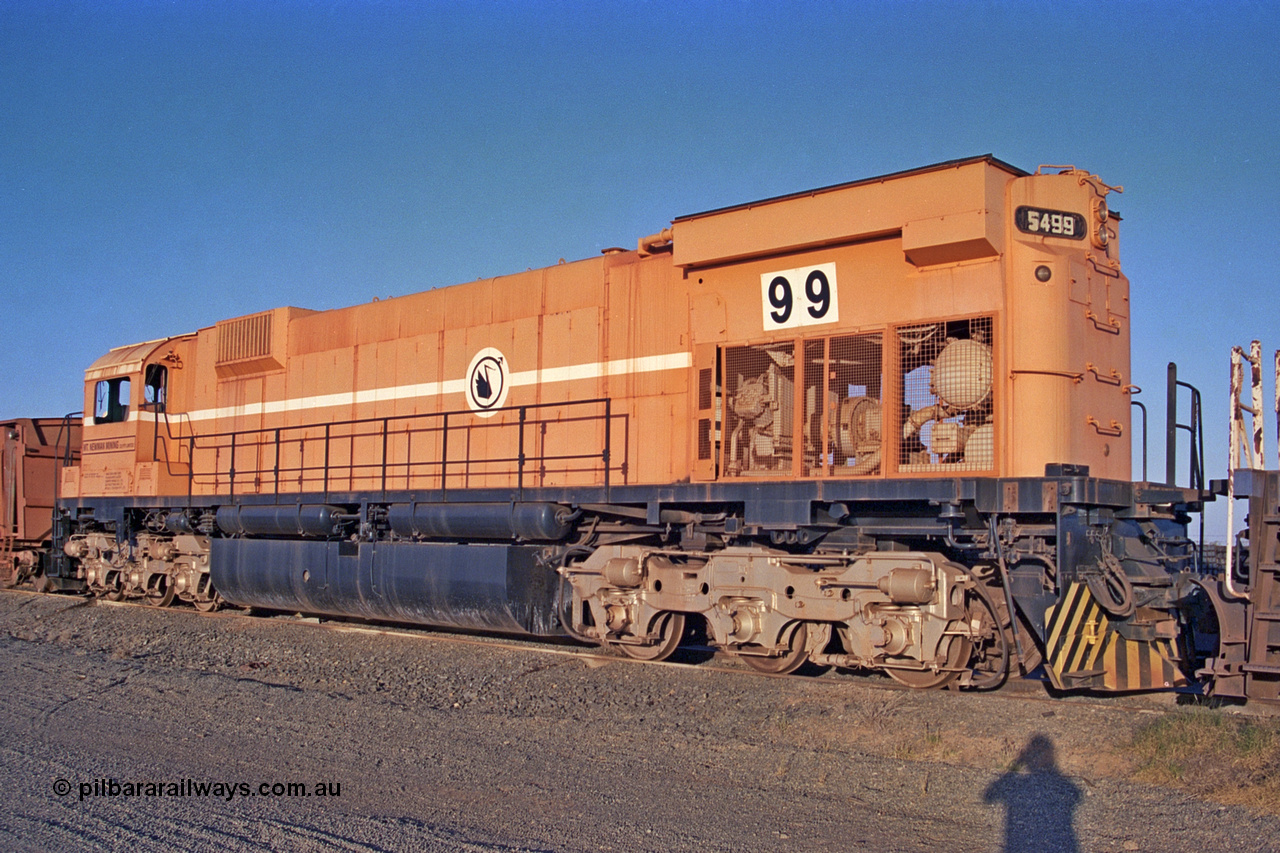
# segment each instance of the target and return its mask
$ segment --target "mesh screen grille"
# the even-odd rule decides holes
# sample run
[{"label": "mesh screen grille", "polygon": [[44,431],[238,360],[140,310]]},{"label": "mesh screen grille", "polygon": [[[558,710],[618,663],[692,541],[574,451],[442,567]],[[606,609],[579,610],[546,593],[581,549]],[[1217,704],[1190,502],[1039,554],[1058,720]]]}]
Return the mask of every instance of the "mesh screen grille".
[{"label": "mesh screen grille", "polygon": [[698,459],[703,460],[708,460],[712,458],[711,427],[711,423],[710,419],[700,419],[698,422],[697,444],[698,448]]},{"label": "mesh screen grille", "polygon": [[903,430],[898,456],[899,471],[986,471],[994,466],[994,425],[992,417],[992,320],[988,317],[904,327],[897,329],[901,373]]},{"label": "mesh screen grille", "polygon": [[728,476],[775,476],[792,472],[795,411],[795,347],[791,341],[754,346],[730,347],[725,349],[725,380],[726,390],[725,427],[729,443],[725,461]]}]

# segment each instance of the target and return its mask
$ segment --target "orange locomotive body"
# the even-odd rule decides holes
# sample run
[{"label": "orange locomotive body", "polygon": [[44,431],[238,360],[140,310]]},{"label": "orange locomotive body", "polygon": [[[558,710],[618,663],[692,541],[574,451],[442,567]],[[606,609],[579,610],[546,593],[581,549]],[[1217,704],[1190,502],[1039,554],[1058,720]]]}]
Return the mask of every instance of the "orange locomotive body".
[{"label": "orange locomotive body", "polygon": [[[1080,173],[1027,176],[988,157],[680,219],[635,252],[613,251],[599,258],[322,313],[289,307],[220,323],[197,333],[113,351],[88,369],[86,397],[88,458],[66,487],[87,496],[208,495],[458,487],[528,487],[604,484],[604,411],[582,401],[611,400],[609,480],[616,485],[759,479],[920,476],[964,471],[1000,477],[1043,476],[1046,463],[1086,465],[1095,476],[1129,480],[1128,283],[1119,269],[1115,217],[1106,210],[1107,186]],[[1046,212],[1044,230],[1016,226],[1017,210]],[[442,446],[444,412],[454,412],[455,447],[446,458]],[[525,406],[538,407],[521,446],[514,428]],[[229,434],[242,435],[233,467]],[[602,459],[568,459],[589,447]]]},{"label": "orange locomotive body", "polygon": [[[281,308],[107,354],[87,370],[83,461],[64,470],[60,583],[167,604],[177,595],[204,607],[235,604],[540,634],[568,634],[648,658],[668,655],[698,618],[711,642],[768,671],[787,671],[809,659],[884,670],[909,684],[990,683],[1042,659],[1057,686],[1126,689],[1186,681],[1171,577],[1195,561],[1185,534],[1184,491],[1147,492],[1139,509],[1130,480],[1129,300],[1107,184],[1070,167],[1029,174],[986,156],[675,219],[670,228],[601,257],[330,311]],[[1121,628],[1135,620],[1133,585],[1148,584],[1147,635]],[[1131,523],[1161,536],[1131,536]],[[1086,601],[1067,615],[1071,595]]]}]

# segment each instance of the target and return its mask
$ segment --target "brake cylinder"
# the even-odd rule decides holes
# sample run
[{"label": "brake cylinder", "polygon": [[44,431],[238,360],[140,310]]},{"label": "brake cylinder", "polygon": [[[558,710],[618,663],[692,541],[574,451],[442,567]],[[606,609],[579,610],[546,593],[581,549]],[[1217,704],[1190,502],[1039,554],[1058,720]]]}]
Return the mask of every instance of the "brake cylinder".
[{"label": "brake cylinder", "polygon": [[607,561],[603,570],[604,577],[607,583],[614,587],[627,588],[633,588],[639,586],[643,578],[643,572],[639,560],[633,557],[616,557]]},{"label": "brake cylinder", "polygon": [[899,568],[880,578],[877,584],[879,590],[888,596],[894,604],[915,605],[923,605],[932,602],[936,588],[933,570],[922,568]]}]

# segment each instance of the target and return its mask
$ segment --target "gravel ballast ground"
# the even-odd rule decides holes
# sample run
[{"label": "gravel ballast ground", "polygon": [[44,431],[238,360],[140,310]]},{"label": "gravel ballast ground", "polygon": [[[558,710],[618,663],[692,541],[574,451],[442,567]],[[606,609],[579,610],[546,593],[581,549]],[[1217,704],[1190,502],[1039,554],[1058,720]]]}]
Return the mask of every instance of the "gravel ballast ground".
[{"label": "gravel ballast ground", "polygon": [[[534,851],[825,850],[1280,850],[1280,820],[1135,782],[1129,743],[1136,728],[1174,710],[1173,696],[1101,700],[1049,700],[1037,688],[992,695],[881,690],[837,672],[814,678],[765,678],[716,663],[684,667],[582,657],[569,647],[519,647],[427,634],[408,636],[286,618],[207,617],[188,610],[102,605],[75,598],[0,593],[0,767],[3,773],[0,850],[417,850]],[[339,796],[285,797],[258,794],[260,784],[292,783],[338,783]],[[230,797],[193,794],[196,783],[229,785]],[[112,783],[137,785],[136,795],[111,794]]]}]

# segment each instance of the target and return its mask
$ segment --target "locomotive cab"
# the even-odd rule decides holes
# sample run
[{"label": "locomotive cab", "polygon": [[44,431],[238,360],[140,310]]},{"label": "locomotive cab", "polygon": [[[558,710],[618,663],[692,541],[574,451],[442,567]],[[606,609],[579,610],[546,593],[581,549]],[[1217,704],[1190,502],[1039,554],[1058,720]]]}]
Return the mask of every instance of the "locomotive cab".
[{"label": "locomotive cab", "polygon": [[191,336],[158,340],[114,349],[94,362],[86,372],[81,466],[64,468],[61,493],[65,497],[129,496],[163,494],[185,487],[189,464],[179,456],[181,442],[172,441],[188,431],[181,413],[188,394],[183,381],[183,362],[189,354]]}]

